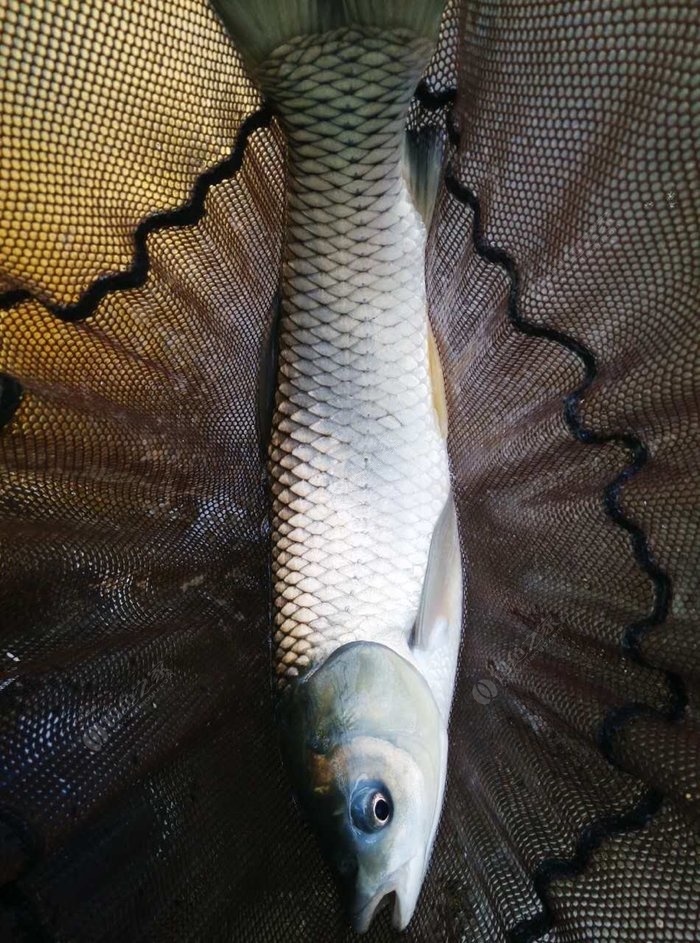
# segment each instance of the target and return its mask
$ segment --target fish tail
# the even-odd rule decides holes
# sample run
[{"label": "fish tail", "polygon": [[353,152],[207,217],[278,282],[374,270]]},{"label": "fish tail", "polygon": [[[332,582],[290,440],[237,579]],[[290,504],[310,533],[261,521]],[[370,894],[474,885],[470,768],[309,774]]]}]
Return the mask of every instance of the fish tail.
[{"label": "fish tail", "polygon": [[374,30],[405,31],[435,42],[445,0],[213,0],[214,5],[246,64],[255,75],[258,66],[265,61],[272,52],[292,40],[300,37],[326,34],[347,27],[370,28]]}]

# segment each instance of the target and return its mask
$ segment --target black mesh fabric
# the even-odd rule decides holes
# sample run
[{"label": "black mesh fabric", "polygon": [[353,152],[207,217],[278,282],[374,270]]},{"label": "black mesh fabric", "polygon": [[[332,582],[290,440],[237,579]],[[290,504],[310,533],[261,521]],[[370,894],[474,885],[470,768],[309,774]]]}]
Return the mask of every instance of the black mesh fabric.
[{"label": "black mesh fabric", "polygon": [[[0,484],[0,939],[11,941],[350,941],[329,875],[292,802],[277,750],[270,687],[267,493],[258,405],[278,282],[285,195],[284,140],[205,0],[121,4],[2,0],[2,98]],[[700,939],[700,740],[698,729],[700,518],[696,189],[691,122],[697,17],[693,4],[467,0],[449,10],[440,47],[415,99],[410,125],[446,134],[445,174],[428,242],[427,276],[431,318],[442,357],[450,411],[450,445],[465,562],[467,619],[452,725],[448,797],[430,871],[406,941],[694,942]],[[386,942],[396,936],[384,911],[366,939]]]}]

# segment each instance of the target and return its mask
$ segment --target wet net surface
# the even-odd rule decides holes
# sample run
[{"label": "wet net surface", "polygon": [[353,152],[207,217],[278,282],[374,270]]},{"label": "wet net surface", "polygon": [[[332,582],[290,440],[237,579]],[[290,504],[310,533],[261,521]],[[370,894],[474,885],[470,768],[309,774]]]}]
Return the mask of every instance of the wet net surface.
[{"label": "wet net surface", "polygon": [[[272,725],[268,637],[267,496],[257,398],[278,280],[284,200],[284,141],[206,4],[21,4],[4,0],[1,29],[3,142],[0,241],[2,289],[0,551],[0,938],[10,940],[350,940],[327,873],[289,798]],[[448,138],[445,175],[427,249],[428,292],[450,400],[450,442],[467,576],[466,626],[451,734],[451,768],[442,825],[422,898],[405,939],[419,941],[696,941],[700,936],[698,658],[699,485],[696,179],[693,175],[690,122],[696,18],[689,4],[478,3],[455,9],[411,114],[414,129],[437,129]],[[394,939],[386,912],[367,939]]]}]

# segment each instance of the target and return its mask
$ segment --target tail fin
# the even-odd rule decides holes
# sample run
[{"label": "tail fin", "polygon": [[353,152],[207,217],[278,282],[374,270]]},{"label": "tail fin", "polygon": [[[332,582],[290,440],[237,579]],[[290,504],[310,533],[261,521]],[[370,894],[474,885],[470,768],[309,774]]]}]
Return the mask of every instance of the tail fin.
[{"label": "tail fin", "polygon": [[214,5],[236,45],[246,65],[254,72],[273,50],[299,36],[323,34],[348,26],[366,26],[391,30],[402,29],[435,41],[445,0],[213,0]]}]

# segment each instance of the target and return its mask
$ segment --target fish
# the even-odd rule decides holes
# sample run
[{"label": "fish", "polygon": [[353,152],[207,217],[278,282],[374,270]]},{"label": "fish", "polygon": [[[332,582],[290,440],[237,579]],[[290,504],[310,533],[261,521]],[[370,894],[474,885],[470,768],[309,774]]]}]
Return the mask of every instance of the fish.
[{"label": "fish", "polygon": [[443,804],[448,756],[448,727],[462,628],[463,591],[460,540],[447,451],[448,416],[440,359],[428,319],[424,264],[426,231],[441,172],[442,146],[405,133],[410,100],[436,46],[443,0],[216,0],[215,5],[244,63],[279,120],[287,141],[287,208],[268,463],[271,489],[274,671],[282,751],[295,794],[336,877],[352,926],[365,932],[382,903],[393,903],[392,924],[402,930],[411,920],[427,870]]}]

